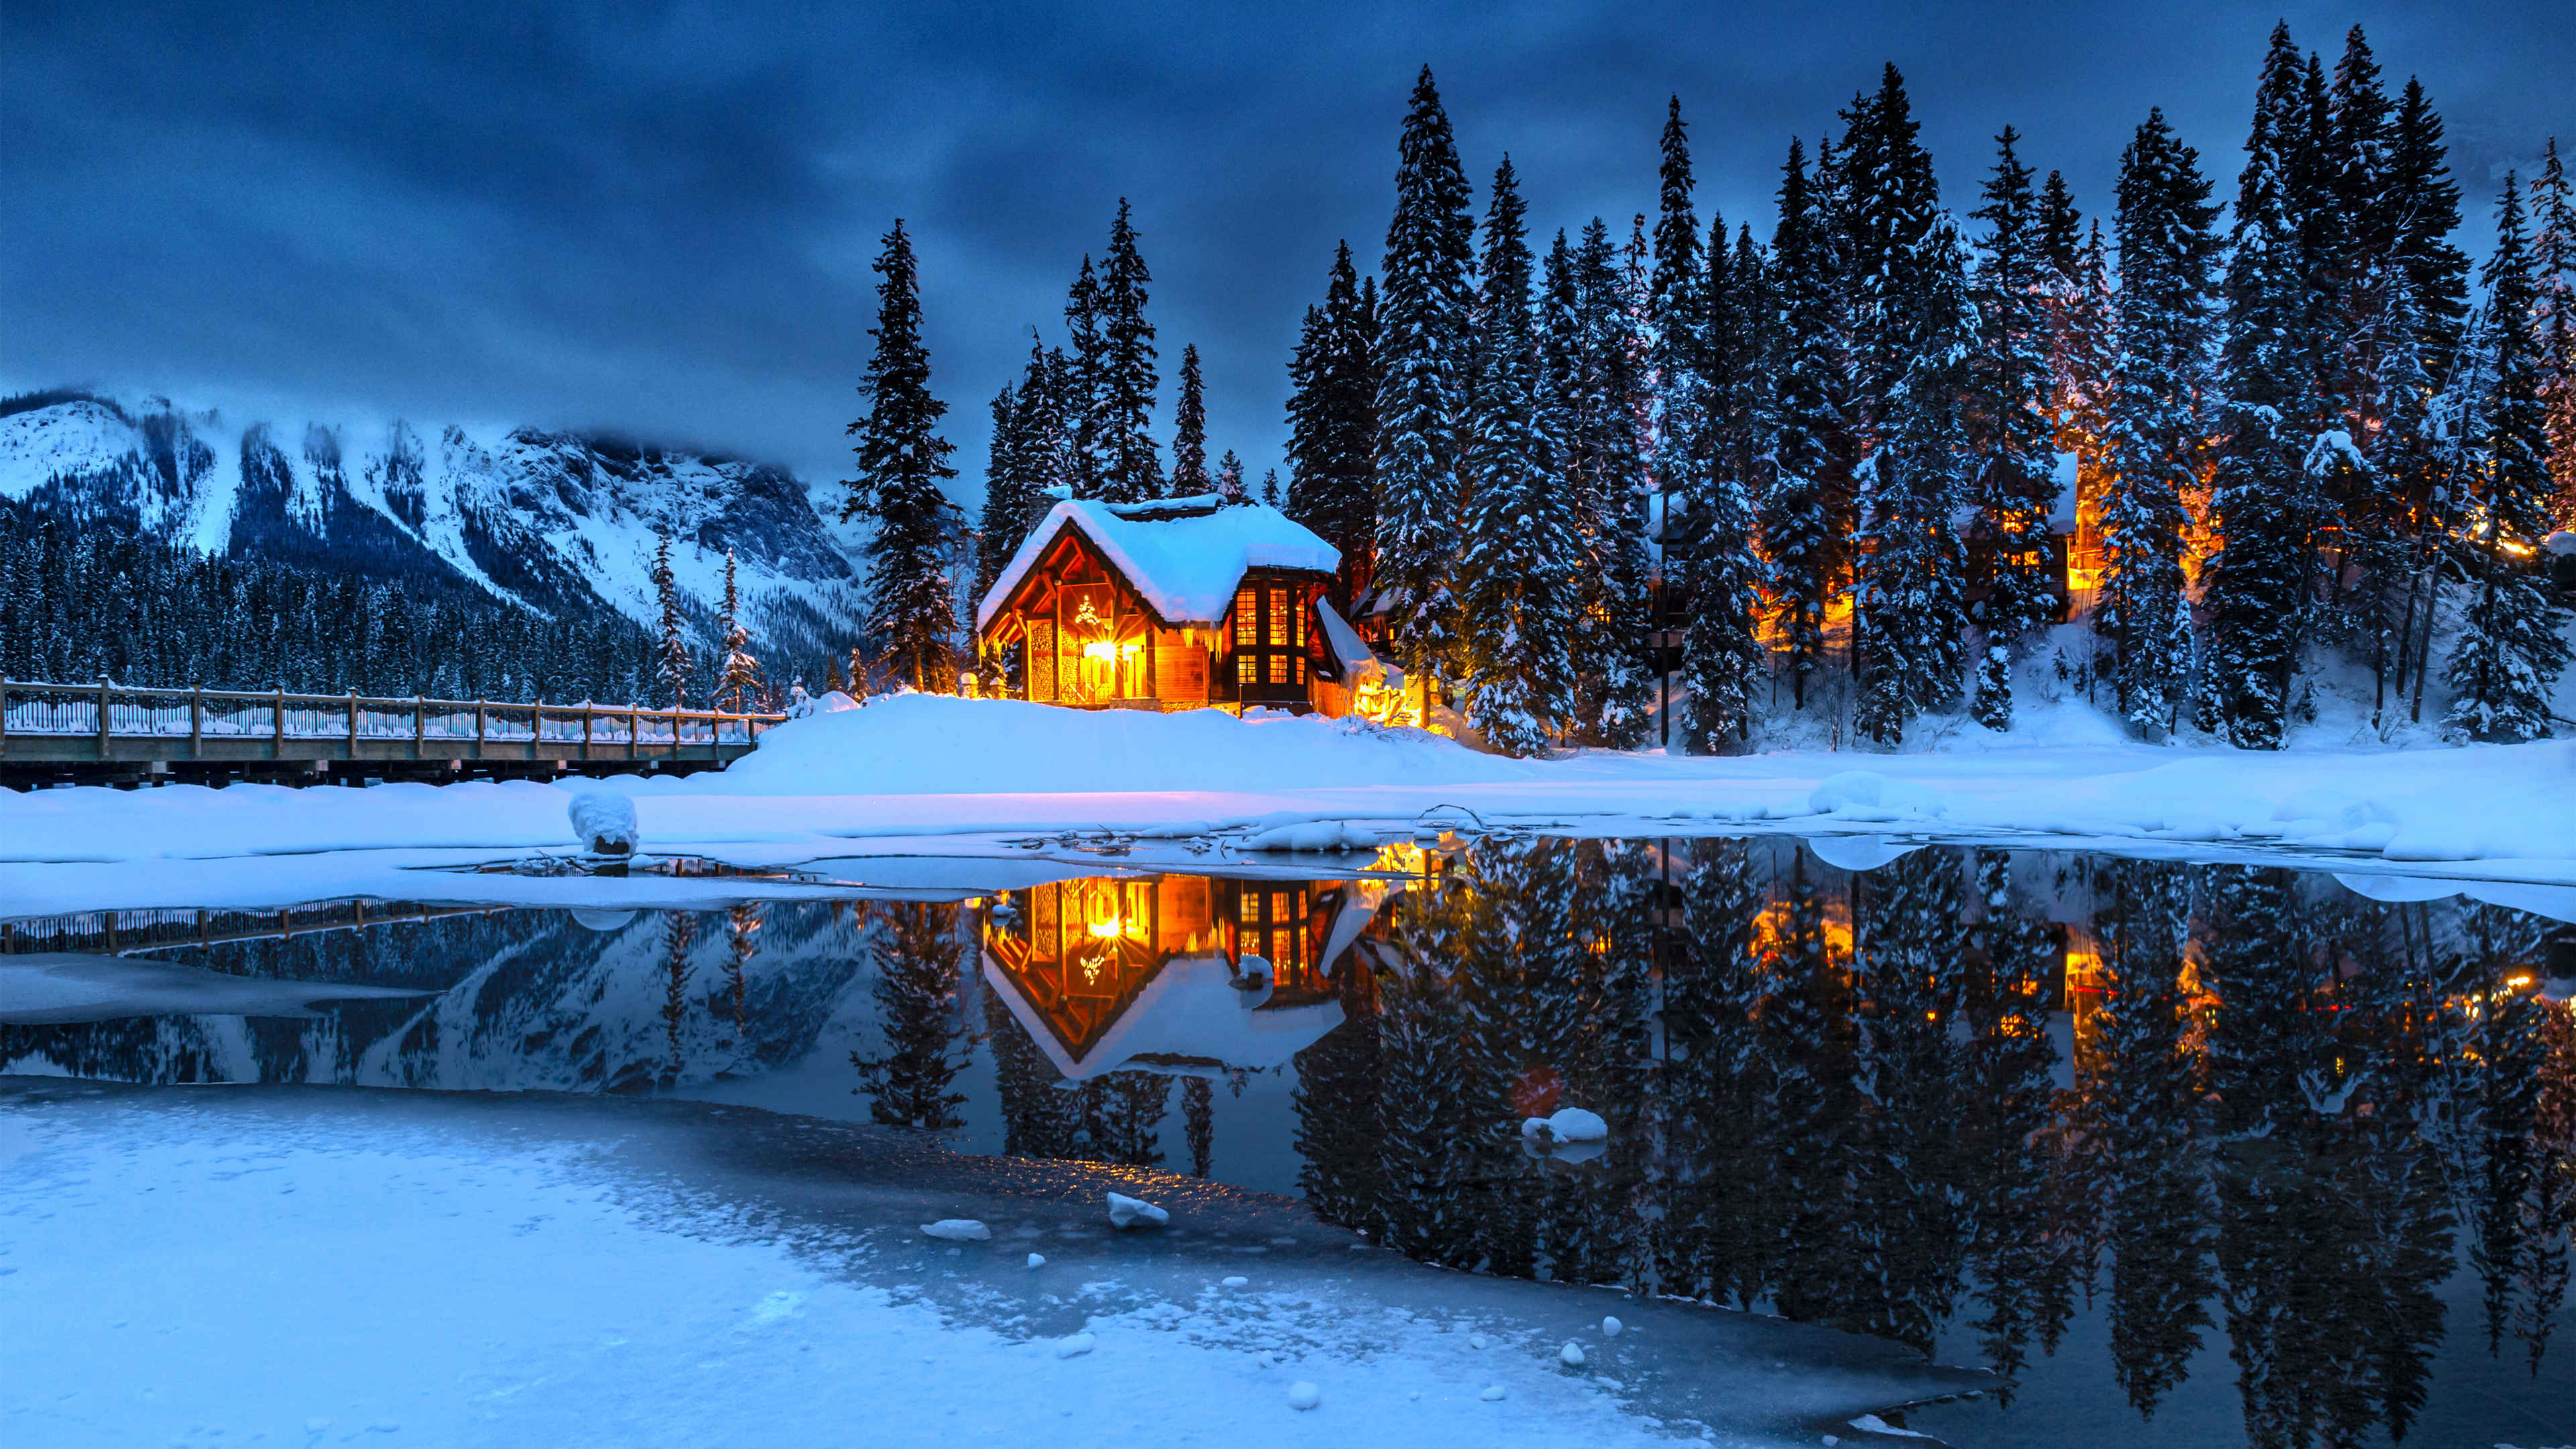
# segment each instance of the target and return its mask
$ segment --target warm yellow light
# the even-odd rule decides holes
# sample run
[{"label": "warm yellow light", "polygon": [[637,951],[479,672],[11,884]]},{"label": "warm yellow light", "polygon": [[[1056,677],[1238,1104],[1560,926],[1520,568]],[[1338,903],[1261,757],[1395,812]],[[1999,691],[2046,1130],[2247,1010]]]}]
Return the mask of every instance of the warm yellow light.
[{"label": "warm yellow light", "polygon": [[1110,917],[1089,922],[1087,927],[1089,934],[1096,938],[1109,939],[1118,937],[1123,931],[1123,924],[1117,917]]},{"label": "warm yellow light", "polygon": [[1094,641],[1083,645],[1083,657],[1107,661],[1115,659],[1117,650],[1115,645],[1107,641]]},{"label": "warm yellow light", "polygon": [[2517,989],[2527,988],[2533,983],[2533,976],[2525,974],[2509,978],[2507,984],[2511,987]]}]

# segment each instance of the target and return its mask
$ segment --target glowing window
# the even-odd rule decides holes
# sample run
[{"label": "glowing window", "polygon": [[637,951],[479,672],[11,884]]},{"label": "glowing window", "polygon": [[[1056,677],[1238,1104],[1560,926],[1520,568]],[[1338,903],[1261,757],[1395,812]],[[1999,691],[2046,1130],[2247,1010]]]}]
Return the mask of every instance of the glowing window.
[{"label": "glowing window", "polygon": [[1235,662],[1237,683],[1242,684],[1259,683],[1259,656],[1247,653],[1237,655]]},{"label": "glowing window", "polygon": [[1286,645],[1292,637],[1292,590],[1274,587],[1268,590],[1268,624],[1267,642],[1273,645]]},{"label": "glowing window", "polygon": [[1238,591],[1235,607],[1235,644],[1247,645],[1258,643],[1259,611],[1256,591],[1248,586]]},{"label": "glowing window", "polygon": [[1274,684],[1284,684],[1289,682],[1290,657],[1283,654],[1270,654],[1268,658],[1268,682]]}]

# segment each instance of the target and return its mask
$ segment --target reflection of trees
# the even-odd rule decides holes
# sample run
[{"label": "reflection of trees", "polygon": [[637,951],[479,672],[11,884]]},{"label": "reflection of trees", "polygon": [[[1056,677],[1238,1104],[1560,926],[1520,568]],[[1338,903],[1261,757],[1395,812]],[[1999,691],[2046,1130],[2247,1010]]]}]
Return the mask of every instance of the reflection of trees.
[{"label": "reflection of trees", "polygon": [[734,905],[728,912],[729,949],[725,968],[731,1018],[738,1038],[746,1027],[747,969],[757,953],[755,938],[763,923],[763,907],[754,901]]},{"label": "reflection of trees", "polygon": [[[1301,1055],[1296,1099],[1304,1191],[1318,1212],[1439,1263],[1724,1300],[1928,1346],[1963,1304],[1988,1360],[2009,1374],[2058,1344],[2082,1294],[2101,1292],[2116,1381],[2150,1415],[2222,1322],[2238,1372],[2249,1442],[2288,1445],[2404,1434],[2421,1408],[2452,1256],[2454,1190],[2477,1208],[2475,1264],[2491,1277],[2490,1312],[2533,1346],[2565,1298],[2576,1069],[2576,1026],[2499,983],[2530,955],[2528,918],[2490,908],[2311,904],[2316,879],[2251,868],[2080,860],[2018,878],[2004,853],[1924,848],[1856,879],[1783,842],[1695,841],[1664,852],[1614,842],[1485,841],[1433,888],[1398,898],[1338,976],[1348,1022]],[[1613,1124],[1610,1153],[1589,1164],[1531,1163],[1510,1139],[1517,1117],[1558,1103],[1593,1107]],[[2072,1031],[2071,1090],[2058,1088],[2059,1030]]]},{"label": "reflection of trees", "polygon": [[676,1079],[683,1066],[682,1030],[687,1014],[686,986],[690,971],[689,954],[695,937],[695,916],[688,911],[672,911],[665,917],[665,991],[661,1014],[665,1027],[668,1049],[665,1079]]},{"label": "reflection of trees", "polygon": [[854,1051],[849,1055],[861,1083],[856,1090],[870,1098],[871,1121],[940,1131],[964,1125],[956,1109],[966,1098],[951,1087],[968,1060],[963,1047],[965,1028],[959,1001],[963,952],[956,905],[894,902],[874,908],[883,930],[872,950],[878,973],[874,988],[886,1050],[880,1056],[864,1058]]}]

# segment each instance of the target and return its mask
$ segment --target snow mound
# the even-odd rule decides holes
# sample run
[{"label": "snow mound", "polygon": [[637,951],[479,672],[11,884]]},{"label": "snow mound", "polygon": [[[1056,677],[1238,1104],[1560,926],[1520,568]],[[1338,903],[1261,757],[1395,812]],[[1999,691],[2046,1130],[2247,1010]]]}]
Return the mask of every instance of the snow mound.
[{"label": "snow mound", "polygon": [[1586,1361],[1586,1354],[1578,1343],[1568,1340],[1560,1350],[1559,1360],[1568,1367],[1580,1368]]},{"label": "snow mound", "polygon": [[1122,1230],[1142,1226],[1159,1227],[1169,1224],[1169,1213],[1164,1209],[1151,1203],[1110,1191],[1106,1196],[1109,1214],[1113,1226]]},{"label": "snow mound", "polygon": [[1601,1329],[1605,1337],[1614,1337],[1623,1331],[1624,1324],[1617,1316],[1606,1316],[1602,1321]]},{"label": "snow mound", "polygon": [[1221,1285],[1228,1288],[1240,1288],[1248,1286],[1249,1281],[1248,1277],[1240,1275],[1228,1275],[1221,1280]]},{"label": "snow mound", "polygon": [[1560,1110],[1546,1118],[1528,1117],[1520,1127],[1523,1138],[1543,1142],[1592,1142],[1606,1140],[1609,1134],[1607,1123],[1597,1114],[1585,1109],[1568,1107]]},{"label": "snow mound", "polygon": [[1292,1409],[1300,1411],[1312,1410],[1319,1406],[1321,1397],[1320,1386],[1311,1381],[1300,1380],[1291,1384],[1287,1393],[1287,1400]]},{"label": "snow mound", "polygon": [[990,1241],[991,1234],[985,1223],[972,1219],[944,1219],[936,1222],[922,1225],[921,1231],[934,1239],[959,1242],[974,1241]]},{"label": "snow mound", "polygon": [[1919,784],[1893,780],[1872,770],[1853,770],[1836,773],[1819,782],[1810,795],[1809,806],[1814,812],[1848,819],[1871,820],[1930,819],[1947,814],[1947,803],[1941,792]]},{"label": "snow mound", "polygon": [[1427,732],[1373,730],[1312,716],[1243,721],[1215,708],[1164,714],[1127,710],[1085,711],[1052,705],[914,694],[881,699],[867,707],[793,720],[763,733],[757,750],[723,770],[686,781],[690,793],[727,795],[892,795],[1292,789],[1362,780],[1378,784],[1437,786],[1516,782],[1541,778],[1543,764],[1482,755]]},{"label": "snow mound", "polygon": [[1054,1348],[1055,1356],[1060,1359],[1069,1359],[1091,1353],[1096,1346],[1096,1338],[1092,1333],[1082,1332],[1059,1340]]},{"label": "snow mound", "polygon": [[1034,1269],[1043,1267],[1047,1261],[1043,1254],[1032,1252],[1027,1255],[1027,1268]]},{"label": "snow mound", "polygon": [[1808,845],[1818,858],[1841,869],[1857,872],[1874,870],[1922,847],[1922,841],[1896,841],[1884,835],[1818,836],[1809,838]]},{"label": "snow mound", "polygon": [[590,790],[573,793],[567,811],[572,831],[586,853],[604,857],[625,857],[634,854],[641,840],[634,803],[626,796],[602,791]]},{"label": "snow mound", "polygon": [[1496,1384],[1485,1388],[1479,1396],[1482,1401],[1491,1402],[1503,1401],[1507,1396],[1507,1391],[1504,1385]]}]

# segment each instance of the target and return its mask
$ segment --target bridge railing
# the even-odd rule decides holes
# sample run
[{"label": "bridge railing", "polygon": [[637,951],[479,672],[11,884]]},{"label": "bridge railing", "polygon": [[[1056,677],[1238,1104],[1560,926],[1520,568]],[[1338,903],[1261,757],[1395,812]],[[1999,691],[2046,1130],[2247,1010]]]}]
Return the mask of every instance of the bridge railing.
[{"label": "bridge railing", "polygon": [[682,749],[749,748],[764,730],[788,718],[779,714],[612,705],[403,698],[128,686],[107,680],[79,685],[0,680],[0,759],[7,758],[10,739],[95,739],[102,759],[115,741],[154,742],[180,758],[207,742],[344,742],[353,752],[360,743],[410,742],[431,753],[439,745],[503,745],[639,756]]}]

